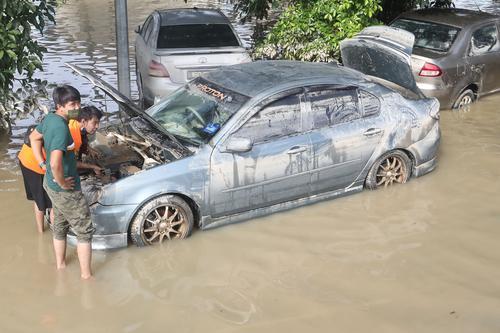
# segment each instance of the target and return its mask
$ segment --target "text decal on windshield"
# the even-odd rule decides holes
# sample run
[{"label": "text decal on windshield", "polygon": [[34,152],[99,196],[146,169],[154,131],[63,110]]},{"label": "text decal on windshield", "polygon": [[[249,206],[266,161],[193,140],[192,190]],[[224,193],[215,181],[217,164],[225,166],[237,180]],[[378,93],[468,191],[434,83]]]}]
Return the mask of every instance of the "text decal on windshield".
[{"label": "text decal on windshield", "polygon": [[212,96],[221,100],[221,101],[225,99],[226,97],[227,96],[223,93],[204,84],[199,83],[195,86],[198,88],[202,91]]}]

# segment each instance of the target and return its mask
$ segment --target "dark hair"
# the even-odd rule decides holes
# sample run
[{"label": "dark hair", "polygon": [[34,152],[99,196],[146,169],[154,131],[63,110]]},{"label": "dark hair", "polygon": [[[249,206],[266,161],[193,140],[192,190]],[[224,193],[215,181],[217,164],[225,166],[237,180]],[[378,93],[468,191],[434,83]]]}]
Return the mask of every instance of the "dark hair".
[{"label": "dark hair", "polygon": [[95,117],[99,120],[102,118],[103,114],[99,109],[94,106],[87,106],[85,107],[84,107],[80,110],[79,121],[83,120],[87,120],[88,121]]},{"label": "dark hair", "polygon": [[79,91],[75,88],[69,85],[63,85],[56,87],[53,91],[53,99],[55,106],[56,110],[58,106],[63,106],[70,102],[81,102],[81,97]]}]

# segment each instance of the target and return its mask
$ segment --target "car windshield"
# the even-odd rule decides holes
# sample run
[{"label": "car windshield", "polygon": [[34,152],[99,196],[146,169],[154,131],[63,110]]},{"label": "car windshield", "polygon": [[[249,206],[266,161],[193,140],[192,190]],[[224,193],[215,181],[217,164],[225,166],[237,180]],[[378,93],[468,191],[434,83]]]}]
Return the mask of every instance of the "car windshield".
[{"label": "car windshield", "polygon": [[240,46],[239,41],[228,24],[189,24],[185,25],[181,25],[161,26],[158,36],[157,48],[161,49],[182,48],[222,47],[236,47]]},{"label": "car windshield", "polygon": [[249,98],[224,88],[215,85],[201,78],[197,78],[164,99],[146,111],[150,116],[170,133],[180,139],[197,145],[208,142],[217,132],[241,107]]},{"label": "car windshield", "polygon": [[449,50],[460,30],[460,29],[451,26],[428,22],[405,19],[398,19],[391,24],[392,27],[400,28],[415,34],[415,40],[414,47],[422,48],[440,52],[446,52]]}]

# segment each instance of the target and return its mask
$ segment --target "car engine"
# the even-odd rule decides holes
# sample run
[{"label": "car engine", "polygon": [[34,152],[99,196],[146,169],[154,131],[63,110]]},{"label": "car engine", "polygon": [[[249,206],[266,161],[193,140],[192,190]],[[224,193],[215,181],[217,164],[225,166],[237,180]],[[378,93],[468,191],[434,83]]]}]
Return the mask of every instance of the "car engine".
[{"label": "car engine", "polygon": [[89,154],[84,156],[83,162],[98,165],[103,169],[100,175],[91,170],[81,170],[80,176],[82,188],[89,204],[97,202],[101,190],[103,186],[123,178],[131,176],[142,171],[158,165],[168,163],[183,157],[192,152],[175,145],[165,134],[160,133],[143,120],[139,118],[133,118],[126,125],[118,124],[112,124],[105,127],[94,134],[89,145]]}]

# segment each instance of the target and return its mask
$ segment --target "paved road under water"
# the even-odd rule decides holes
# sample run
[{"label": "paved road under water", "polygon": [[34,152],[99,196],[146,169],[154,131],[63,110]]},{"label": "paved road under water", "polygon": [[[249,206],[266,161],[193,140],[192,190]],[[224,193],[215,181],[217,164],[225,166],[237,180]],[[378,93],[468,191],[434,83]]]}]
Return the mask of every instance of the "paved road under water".
[{"label": "paved road under water", "polygon": [[[75,249],[68,248],[69,262],[66,272],[55,272],[50,233],[37,235],[31,205],[26,201],[20,173],[14,158],[21,142],[20,135],[33,118],[16,122],[13,139],[0,139],[0,205],[2,214],[0,240],[0,332],[7,332],[271,332],[335,331],[340,332],[500,332],[500,246],[498,240],[500,229],[500,109],[500,94],[482,99],[467,112],[442,111],[442,140],[438,168],[429,175],[386,190],[371,191],[205,232],[197,231],[188,239],[150,248],[130,248],[108,252],[94,252],[95,281],[81,282]],[[112,1],[67,1],[58,12],[58,25],[49,29],[42,40],[49,48],[44,79],[75,84],[84,94],[84,100],[104,104],[104,99],[81,80],[62,67],[62,63],[69,60],[95,67],[115,84],[113,59]],[[130,26],[139,23],[160,1],[141,2],[129,0]],[[240,33],[249,37],[252,26],[239,26]]]}]

